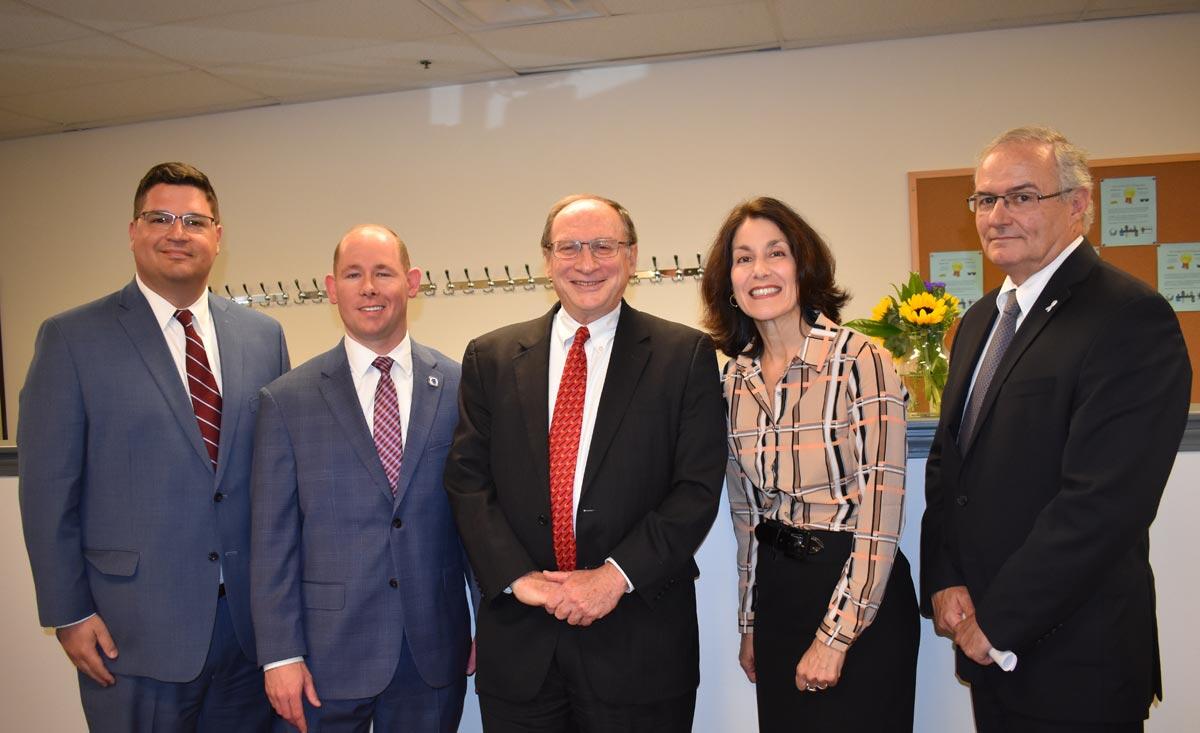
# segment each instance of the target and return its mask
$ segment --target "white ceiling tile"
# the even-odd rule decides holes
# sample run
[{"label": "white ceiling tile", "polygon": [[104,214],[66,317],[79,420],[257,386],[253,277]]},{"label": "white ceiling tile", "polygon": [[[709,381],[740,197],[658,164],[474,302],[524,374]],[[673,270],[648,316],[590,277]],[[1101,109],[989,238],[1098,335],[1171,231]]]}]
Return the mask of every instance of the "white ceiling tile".
[{"label": "white ceiling tile", "polygon": [[1200,0],[1092,0],[1088,5],[1083,17],[1092,18],[1124,17],[1138,15],[1200,11]]},{"label": "white ceiling tile", "polygon": [[600,0],[599,4],[615,15],[622,14],[639,14],[686,10],[708,6],[735,4],[747,0]]},{"label": "white ceiling tile", "polygon": [[0,49],[9,49],[27,47],[85,36],[93,32],[91,29],[70,21],[11,0],[0,0]]},{"label": "white ceiling tile", "polygon": [[87,38],[48,44],[30,48],[0,52],[0,97],[84,86],[92,84],[143,77],[186,70],[184,66],[140,49],[112,37],[98,34]]},{"label": "white ceiling tile", "polygon": [[206,0],[200,3],[193,0],[23,0],[28,3],[97,29],[110,32],[179,21],[245,11],[257,8],[276,6],[299,2],[301,0]]},{"label": "white ceiling tile", "polygon": [[274,102],[255,93],[201,71],[190,71],[141,79],[102,83],[76,89],[54,91],[4,98],[2,107],[17,113],[52,120],[71,127],[105,122],[168,117]]},{"label": "white ceiling tile", "polygon": [[852,3],[830,3],[819,0],[772,0],[784,40],[790,45],[814,45],[922,35],[1071,20],[1079,18],[1088,0],[1012,0],[1002,5],[991,3],[967,3],[960,0],[921,0],[917,2],[900,3],[889,0],[863,0]]},{"label": "white ceiling tile", "polygon": [[775,43],[779,40],[764,2],[753,2],[690,9],[685,11],[640,15],[625,15],[496,30],[471,35],[487,50],[509,65],[519,70],[550,68],[609,60],[633,59],[705,51],[758,47]]},{"label": "white ceiling tile", "polygon": [[388,0],[315,0],[315,1],[126,31],[118,35],[138,45],[200,67],[212,67],[236,63],[246,63],[335,51],[384,43],[431,37],[454,32],[453,27],[414,0],[395,2]]},{"label": "white ceiling tile", "polygon": [[[407,42],[250,64],[231,65],[212,69],[211,73],[269,96],[284,100],[307,99],[318,95],[335,96],[407,89],[515,76],[513,72],[460,35],[450,35],[429,40]],[[423,59],[432,61],[428,70],[419,63]]]},{"label": "white ceiling tile", "polygon": [[18,137],[42,134],[58,131],[61,127],[56,123],[38,119],[10,112],[0,108],[0,139],[9,139]]}]

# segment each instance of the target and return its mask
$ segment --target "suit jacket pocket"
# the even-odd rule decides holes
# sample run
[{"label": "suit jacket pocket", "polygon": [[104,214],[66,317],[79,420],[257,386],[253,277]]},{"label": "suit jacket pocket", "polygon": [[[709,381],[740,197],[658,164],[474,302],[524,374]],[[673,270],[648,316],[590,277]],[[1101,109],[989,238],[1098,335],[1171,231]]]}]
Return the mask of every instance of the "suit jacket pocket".
[{"label": "suit jacket pocket", "polygon": [[321,583],[302,581],[302,588],[303,601],[306,608],[324,610],[342,610],[345,605],[345,586],[341,583]]},{"label": "suit jacket pocket", "polygon": [[111,549],[84,549],[84,555],[87,561],[99,572],[108,575],[130,577],[134,575],[140,559],[140,553],[135,551]]}]

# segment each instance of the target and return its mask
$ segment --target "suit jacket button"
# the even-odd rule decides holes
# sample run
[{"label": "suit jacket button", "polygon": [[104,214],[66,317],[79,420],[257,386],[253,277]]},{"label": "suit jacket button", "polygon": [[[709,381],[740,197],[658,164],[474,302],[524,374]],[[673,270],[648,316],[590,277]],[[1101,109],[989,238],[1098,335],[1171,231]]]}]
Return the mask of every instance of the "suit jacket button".
[{"label": "suit jacket button", "polygon": [[219,503],[224,499],[224,494],[221,492],[217,492],[214,494],[213,501]]},{"label": "suit jacket button", "polygon": [[392,527],[395,529],[400,529],[403,525],[402,520],[398,518],[394,518],[392,522]]},{"label": "suit jacket button", "polygon": [[968,503],[968,497],[964,495],[960,495],[956,497],[955,503],[960,507],[965,507]]},{"label": "suit jacket button", "polygon": [[208,558],[210,561],[215,562],[219,560],[219,554],[214,551],[209,553]]},{"label": "suit jacket button", "polygon": [[544,526],[548,525],[549,521],[545,515],[539,514],[537,517],[537,521],[539,525]]},{"label": "suit jacket button", "polygon": [[389,579],[388,583],[390,587],[394,588],[398,588],[399,583],[397,579],[393,578]]}]

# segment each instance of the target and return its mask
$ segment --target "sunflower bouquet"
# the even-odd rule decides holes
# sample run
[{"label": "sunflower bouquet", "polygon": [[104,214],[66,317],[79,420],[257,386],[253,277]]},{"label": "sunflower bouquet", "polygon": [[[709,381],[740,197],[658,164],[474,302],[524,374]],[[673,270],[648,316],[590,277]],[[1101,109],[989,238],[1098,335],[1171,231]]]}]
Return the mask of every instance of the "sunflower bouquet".
[{"label": "sunflower bouquet", "polygon": [[948,372],[948,360],[943,345],[946,334],[960,314],[958,298],[946,291],[945,283],[924,281],[918,273],[911,273],[907,283],[895,288],[896,296],[884,296],[872,310],[871,318],[852,320],[843,325],[880,340],[892,355],[901,374],[921,384],[931,412],[938,411]]}]

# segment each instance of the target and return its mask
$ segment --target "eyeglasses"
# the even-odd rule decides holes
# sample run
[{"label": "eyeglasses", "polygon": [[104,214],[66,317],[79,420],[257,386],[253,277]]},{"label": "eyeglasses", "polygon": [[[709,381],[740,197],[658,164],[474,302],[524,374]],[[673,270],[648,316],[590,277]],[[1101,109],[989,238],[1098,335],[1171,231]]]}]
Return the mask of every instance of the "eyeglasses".
[{"label": "eyeglasses", "polygon": [[986,193],[976,193],[967,198],[968,206],[971,211],[977,213],[987,213],[992,211],[1000,200],[1004,201],[1007,210],[1016,212],[1033,210],[1042,200],[1058,197],[1075,189],[1066,188],[1054,193],[1044,195],[1040,195],[1033,191],[1018,191],[1002,195]]},{"label": "eyeglasses", "polygon": [[211,229],[216,223],[216,219],[207,215],[192,213],[178,215],[167,211],[153,210],[141,212],[138,216],[147,226],[157,230],[169,230],[178,218],[181,223],[183,230],[187,232],[198,233]]},{"label": "eyeglasses", "polygon": [[597,238],[592,240],[561,240],[553,242],[549,245],[549,249],[556,258],[562,260],[574,260],[579,256],[585,245],[589,248],[593,257],[599,260],[611,259],[617,255],[622,246],[628,246],[632,243],[609,238]]}]

